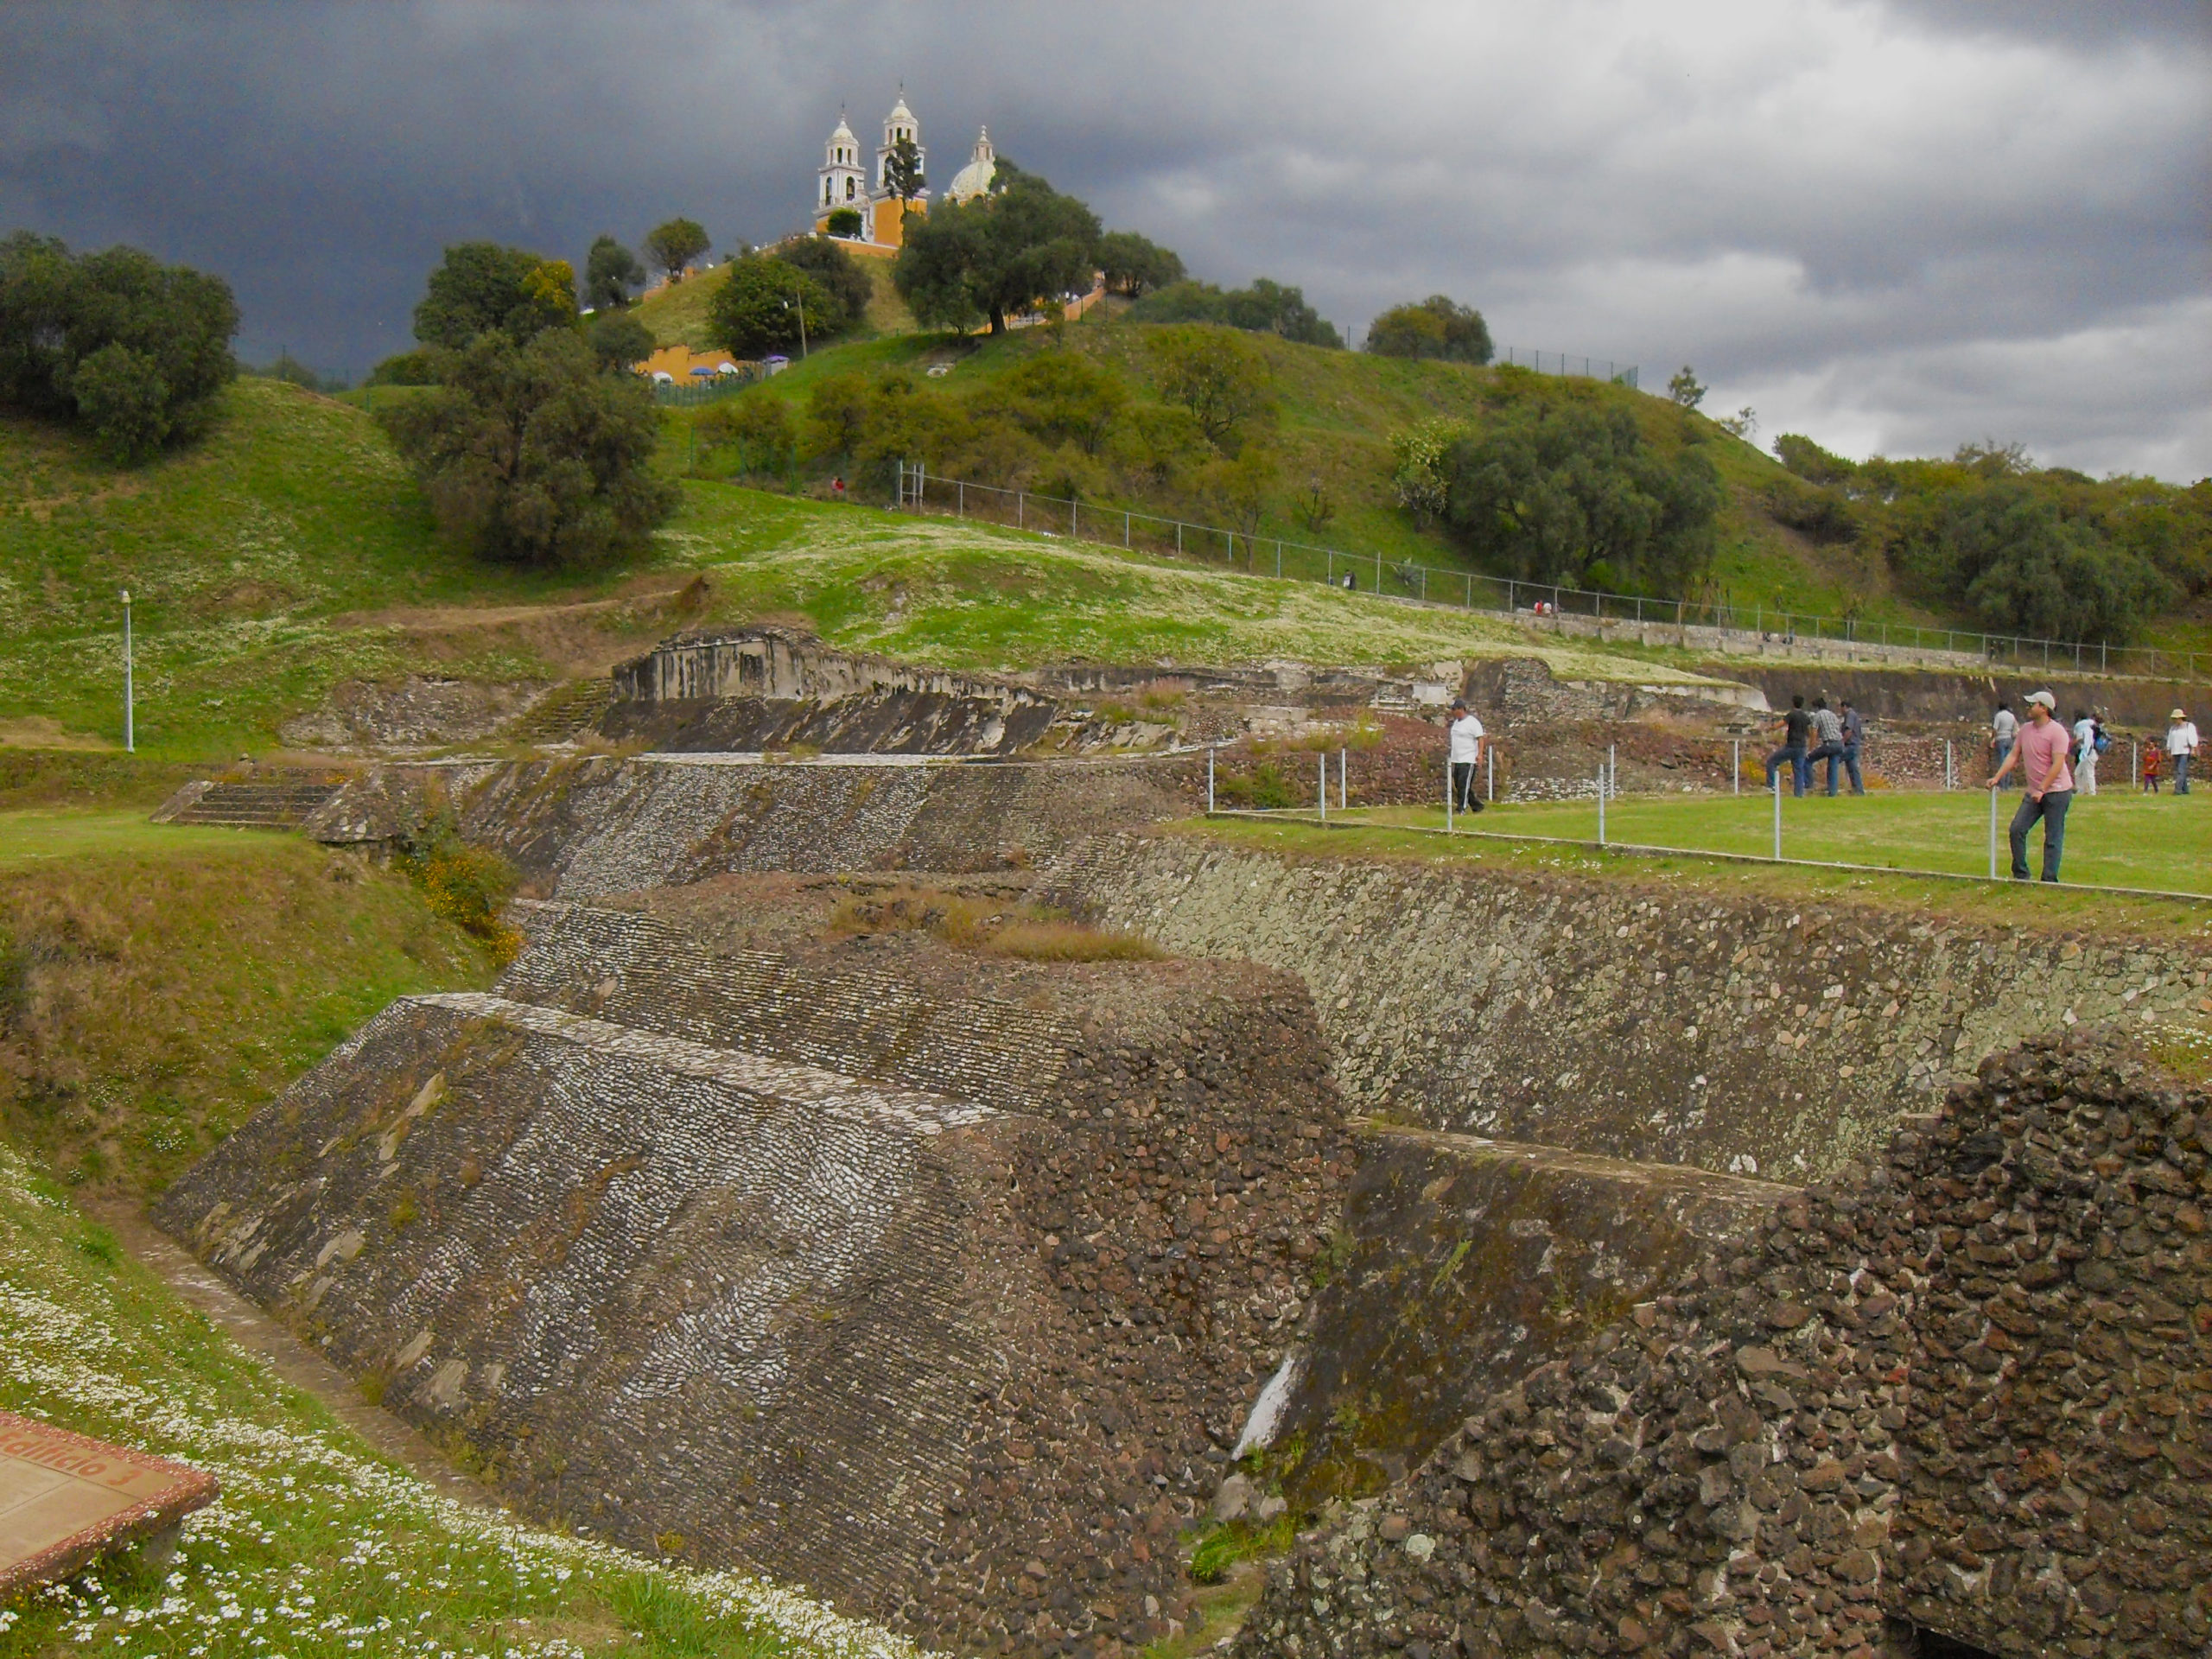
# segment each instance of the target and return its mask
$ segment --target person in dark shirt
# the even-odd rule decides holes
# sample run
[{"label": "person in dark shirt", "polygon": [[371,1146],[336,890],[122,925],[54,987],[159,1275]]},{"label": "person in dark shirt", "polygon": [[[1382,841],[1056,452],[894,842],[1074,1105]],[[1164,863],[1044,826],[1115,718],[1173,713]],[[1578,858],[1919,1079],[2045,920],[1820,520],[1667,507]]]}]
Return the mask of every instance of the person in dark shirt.
[{"label": "person in dark shirt", "polygon": [[1866,734],[1866,721],[1847,698],[1841,704],[1843,759],[1853,795],[1865,795],[1860,760]]},{"label": "person in dark shirt", "polygon": [[1815,764],[1826,761],[1826,793],[1832,798],[1838,793],[1838,766],[1844,755],[1843,728],[1840,717],[1827,707],[1825,696],[1815,696],[1810,712],[1814,737],[1817,746],[1809,751],[1805,760],[1808,778]]},{"label": "person in dark shirt", "polygon": [[1803,797],[1808,782],[1808,741],[1812,720],[1806,711],[1802,695],[1793,696],[1791,709],[1783,715],[1783,744],[1770,753],[1766,759],[1766,784],[1770,793],[1777,789],[1777,771],[1785,760],[1792,767],[1793,795]]}]

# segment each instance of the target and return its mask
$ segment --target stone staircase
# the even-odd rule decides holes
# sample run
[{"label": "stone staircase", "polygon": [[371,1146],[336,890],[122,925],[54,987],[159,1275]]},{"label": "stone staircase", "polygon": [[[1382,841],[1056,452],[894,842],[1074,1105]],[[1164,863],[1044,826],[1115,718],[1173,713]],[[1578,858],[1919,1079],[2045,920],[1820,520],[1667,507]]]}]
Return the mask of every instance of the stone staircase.
[{"label": "stone staircase", "polygon": [[336,794],[346,780],[343,773],[265,769],[244,780],[214,780],[188,784],[153,815],[155,823],[295,829]]},{"label": "stone staircase", "polygon": [[539,746],[571,741],[597,721],[613,701],[613,689],[610,679],[600,678],[571,682],[555,687],[501,734],[507,741]]}]

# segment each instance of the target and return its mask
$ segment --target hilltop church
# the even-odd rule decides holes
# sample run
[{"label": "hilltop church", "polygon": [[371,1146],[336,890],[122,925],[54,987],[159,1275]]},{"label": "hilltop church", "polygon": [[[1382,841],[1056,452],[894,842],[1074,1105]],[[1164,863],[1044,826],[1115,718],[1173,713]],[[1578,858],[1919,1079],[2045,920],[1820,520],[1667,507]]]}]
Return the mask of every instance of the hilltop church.
[{"label": "hilltop church", "polygon": [[[817,233],[832,234],[831,218],[849,211],[859,216],[857,228],[841,219],[840,229],[854,251],[889,256],[902,245],[904,212],[927,213],[931,193],[925,188],[903,205],[893,190],[888,175],[892,157],[902,140],[912,143],[927,174],[918,123],[901,92],[883,124],[883,139],[875,152],[873,184],[862,162],[860,142],[842,113],[825,147],[825,160],[818,172],[812,216],[813,227]],[[996,169],[987,127],[981,132],[969,162],[957,174],[944,195],[956,203],[988,192]]]}]

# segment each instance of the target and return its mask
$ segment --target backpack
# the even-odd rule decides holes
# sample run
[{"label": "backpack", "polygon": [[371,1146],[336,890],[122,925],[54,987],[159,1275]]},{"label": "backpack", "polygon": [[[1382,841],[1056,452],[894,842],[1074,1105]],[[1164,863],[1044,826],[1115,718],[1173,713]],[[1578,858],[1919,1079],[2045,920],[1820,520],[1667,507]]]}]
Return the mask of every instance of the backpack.
[{"label": "backpack", "polygon": [[2111,741],[2100,724],[2094,728],[2094,747],[2097,753],[2101,755],[2108,752],[2111,747]]}]

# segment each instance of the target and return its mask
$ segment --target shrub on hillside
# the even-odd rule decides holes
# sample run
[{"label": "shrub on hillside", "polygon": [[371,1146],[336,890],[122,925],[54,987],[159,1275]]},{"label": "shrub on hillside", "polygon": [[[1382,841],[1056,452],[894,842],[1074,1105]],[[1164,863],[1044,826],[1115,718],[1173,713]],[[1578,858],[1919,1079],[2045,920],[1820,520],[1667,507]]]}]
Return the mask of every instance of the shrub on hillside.
[{"label": "shrub on hillside", "polygon": [[1842,486],[1855,477],[1859,470],[1856,463],[1828,451],[1803,435],[1784,433],[1775,438],[1773,450],[1785,468],[1800,478],[1817,486]]},{"label": "shrub on hillside", "polygon": [[212,420],[219,392],[237,373],[230,344],[239,317],[230,288],[221,279],[181,266],[164,265],[137,250],[121,247],[74,257],[60,240],[21,232],[0,241],[0,404],[35,413],[77,420],[111,457],[124,462],[143,460],[166,444],[195,435]]},{"label": "shrub on hillside", "polygon": [[1770,483],[1763,493],[1763,504],[1770,517],[1821,543],[1838,544],[1856,540],[1860,526],[1850,504],[1839,489],[1812,486],[1793,479],[1780,479]]},{"label": "shrub on hillside", "polygon": [[626,369],[641,363],[653,353],[656,343],[652,331],[636,317],[621,310],[592,318],[585,336],[599,366],[607,371]]},{"label": "shrub on hillside", "polygon": [[1268,412],[1265,362],[1253,346],[1229,329],[1185,325],[1160,330],[1146,341],[1154,380],[1162,400],[1185,409],[1208,442],[1220,448],[1234,448],[1246,423]]},{"label": "shrub on hillside", "polygon": [[388,385],[416,387],[437,385],[440,361],[436,352],[428,348],[420,348],[388,356],[375,365],[364,382],[368,386]]},{"label": "shrub on hillside", "polygon": [[631,290],[644,284],[647,272],[633,253],[612,235],[603,234],[595,238],[588,254],[584,280],[586,302],[596,311],[618,309],[630,303]]},{"label": "shrub on hillside", "polygon": [[826,237],[797,237],[778,246],[773,256],[784,264],[810,276],[826,297],[820,322],[810,313],[809,329],[817,339],[849,332],[864,322],[874,296],[874,287],[866,271],[851,254]]},{"label": "shrub on hillside", "polygon": [[1372,321],[1363,349],[1377,355],[1446,360],[1485,365],[1495,353],[1486,322],[1478,310],[1460,305],[1441,294],[1388,309]]},{"label": "shrub on hillside", "polygon": [[1342,336],[1305,299],[1301,289],[1259,277],[1245,289],[1225,290],[1199,281],[1177,281],[1143,298],[1131,308],[1130,316],[1136,321],[1158,323],[1211,322],[1249,332],[1272,334],[1296,343],[1341,348]]},{"label": "shrub on hillside", "polygon": [[1607,566],[1614,585],[1639,594],[1681,594],[1709,565],[1716,550],[1715,522],[1724,494],[1713,464],[1694,445],[1664,454],[1645,442],[1630,411],[1563,398],[1534,401],[1507,409],[1487,429],[1459,441],[1449,452],[1446,522],[1457,539],[1491,566],[1524,580],[1584,586],[1595,565]]},{"label": "shrub on hillside", "polygon": [[796,461],[796,435],[784,400],[772,397],[744,395],[711,407],[698,419],[700,438],[711,448],[728,448],[735,451],[738,471],[743,474],[776,477],[786,475]]},{"label": "shrub on hillside", "polygon": [[798,346],[804,335],[810,340],[825,332],[820,325],[827,321],[831,334],[842,323],[843,306],[810,273],[772,256],[751,254],[728,263],[721,284],[714,290],[708,306],[708,326],[714,338],[739,357],[755,359]]},{"label": "shrub on hillside", "polygon": [[521,346],[498,333],[486,333],[447,359],[436,391],[378,410],[377,416],[423,484],[442,529],[490,559],[539,565],[597,565],[639,546],[676,504],[677,489],[649,469],[659,429],[650,391],[634,375],[599,373],[587,344],[570,330],[548,330]]},{"label": "shrub on hillside", "polygon": [[424,346],[460,351],[484,333],[500,334],[518,345],[550,328],[574,327],[577,315],[573,268],[565,261],[547,259],[529,251],[473,241],[448,247],[429,278],[425,296],[414,311],[414,337]]}]

